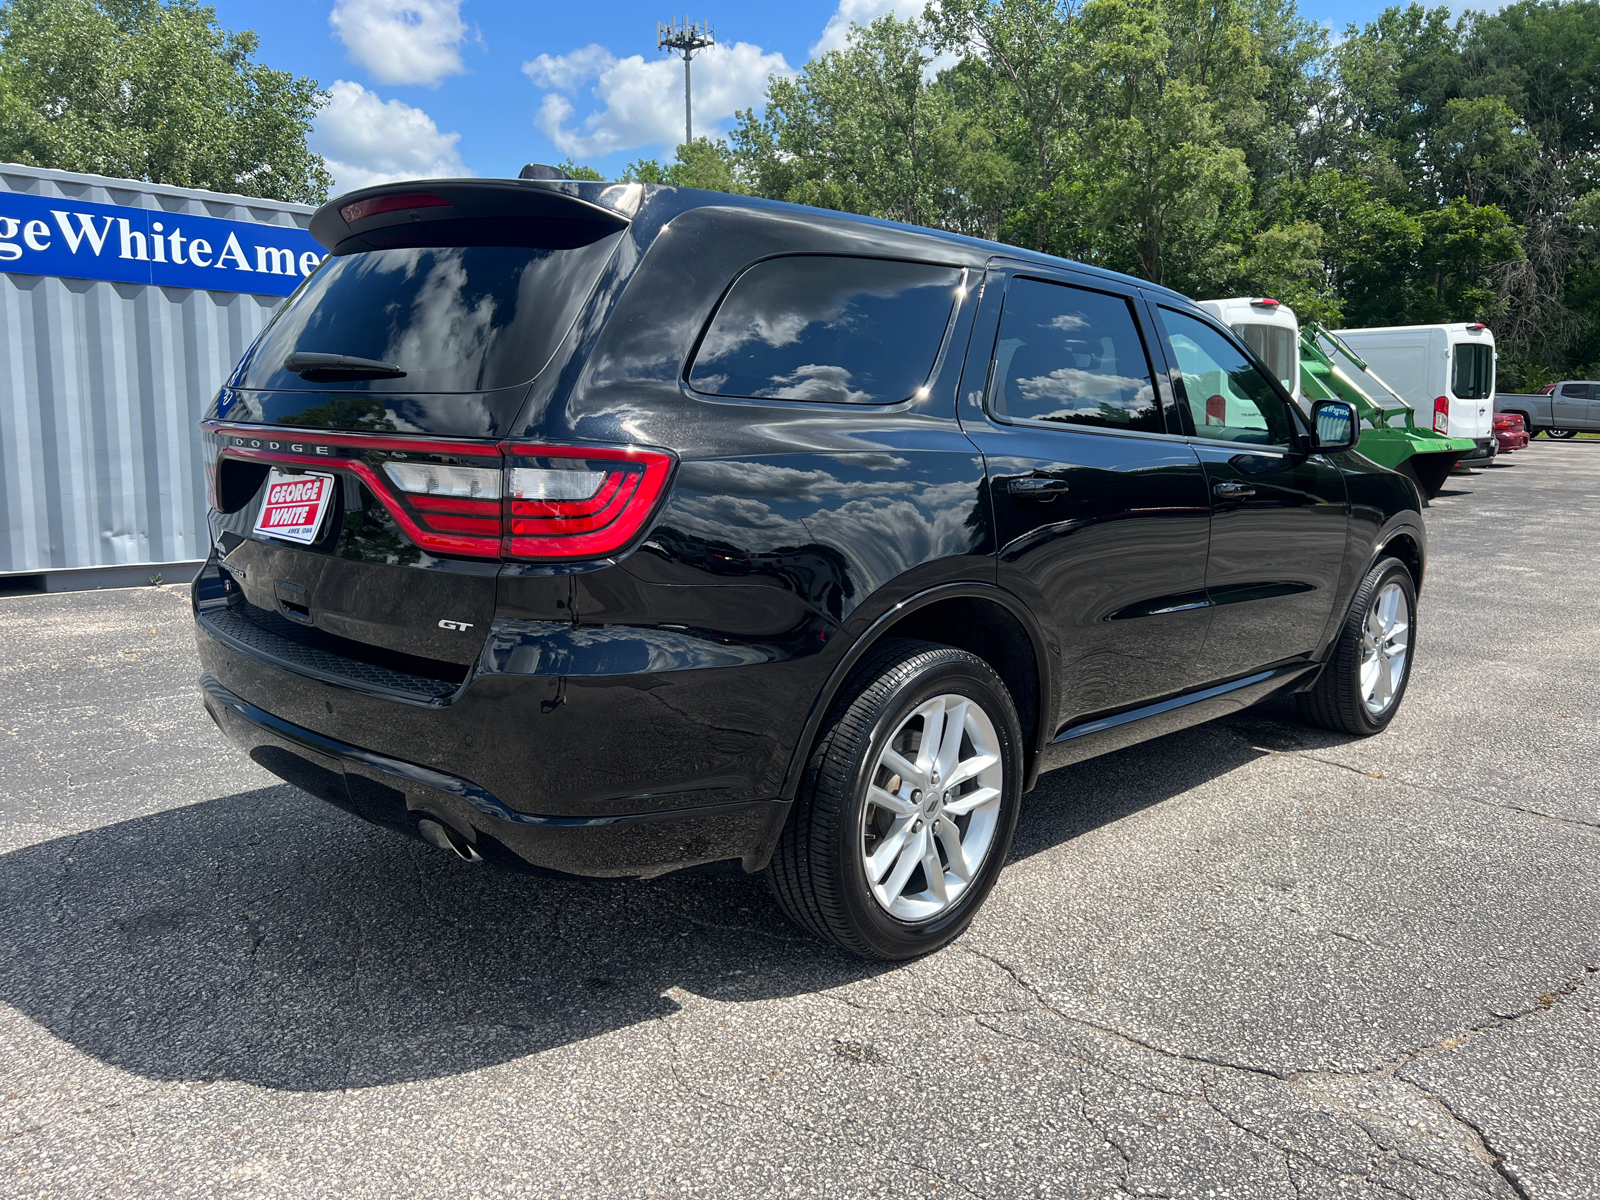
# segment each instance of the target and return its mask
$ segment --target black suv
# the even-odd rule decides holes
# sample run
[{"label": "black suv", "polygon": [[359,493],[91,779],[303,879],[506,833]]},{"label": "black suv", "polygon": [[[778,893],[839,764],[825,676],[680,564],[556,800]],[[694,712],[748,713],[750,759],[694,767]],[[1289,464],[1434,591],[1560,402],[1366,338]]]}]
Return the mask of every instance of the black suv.
[{"label": "black suv", "polygon": [[1002,870],[1021,800],[1041,772],[1294,691],[1308,720],[1357,735],[1381,731],[1402,701],[1425,542],[1415,485],[1355,454],[1355,413],[1332,403],[1304,415],[1230,332],[1175,292],[1040,254],[850,215],[670,187],[476,179],[371,187],[322,207],[310,228],[331,254],[259,336],[205,417],[214,551],[193,587],[206,708],[256,762],[312,794],[465,858],[586,876],[647,877],[692,866],[762,872],[793,919],[859,954],[900,959],[935,949],[962,931]]}]

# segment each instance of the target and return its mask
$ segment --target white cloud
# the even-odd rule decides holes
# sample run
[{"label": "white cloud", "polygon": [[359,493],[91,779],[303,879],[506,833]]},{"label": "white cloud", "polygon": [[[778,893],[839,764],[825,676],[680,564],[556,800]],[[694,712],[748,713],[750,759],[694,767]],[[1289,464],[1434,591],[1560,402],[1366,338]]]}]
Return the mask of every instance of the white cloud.
[{"label": "white cloud", "polygon": [[353,57],[383,83],[436,85],[444,76],[463,73],[465,68],[458,50],[469,32],[460,15],[461,0],[336,0],[328,20]]},{"label": "white cloud", "polygon": [[[654,144],[678,145],[683,133],[683,65],[677,56],[648,61],[638,54],[620,59],[600,45],[591,45],[562,56],[542,55],[523,64],[523,72],[545,93],[534,123],[563,153],[575,156],[597,156]],[[764,53],[759,46],[747,43],[714,46],[698,53],[693,61],[694,122],[697,135],[715,135],[721,123],[741,108],[762,107],[768,76],[793,74],[781,53]],[[592,79],[591,94],[601,103],[597,109],[573,123],[578,110],[569,96]]]},{"label": "white cloud", "polygon": [[384,101],[357,83],[338,79],[329,89],[331,100],[318,114],[310,148],[323,155],[335,179],[336,193],[380,183],[419,178],[461,177],[469,174],[457,150],[460,133],[441,133],[426,112],[397,100]]},{"label": "white cloud", "polygon": [[816,57],[829,51],[845,49],[852,24],[868,25],[875,19],[891,11],[901,20],[914,18],[920,20],[926,7],[925,0],[839,0],[838,7],[827,23],[820,38],[810,48],[810,56]]}]

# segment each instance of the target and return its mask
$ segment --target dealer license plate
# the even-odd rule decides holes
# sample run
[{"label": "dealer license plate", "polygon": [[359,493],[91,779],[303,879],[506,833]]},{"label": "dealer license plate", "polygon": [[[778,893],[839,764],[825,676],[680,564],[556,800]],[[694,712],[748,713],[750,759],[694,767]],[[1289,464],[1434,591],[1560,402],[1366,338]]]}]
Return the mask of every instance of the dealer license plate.
[{"label": "dealer license plate", "polygon": [[336,481],[334,476],[318,474],[283,474],[274,468],[269,470],[265,495],[254,526],[256,533],[297,543],[309,545],[315,541],[333,496]]}]

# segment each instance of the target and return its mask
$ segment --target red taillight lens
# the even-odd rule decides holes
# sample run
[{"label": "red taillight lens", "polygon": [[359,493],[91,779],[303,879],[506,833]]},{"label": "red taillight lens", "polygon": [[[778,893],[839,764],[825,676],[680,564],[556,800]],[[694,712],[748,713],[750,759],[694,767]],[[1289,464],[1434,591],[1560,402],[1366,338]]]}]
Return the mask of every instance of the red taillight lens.
[{"label": "red taillight lens", "polygon": [[1220,425],[1226,425],[1226,403],[1222,395],[1213,395],[1206,402],[1205,408],[1207,425],[1215,424]]},{"label": "red taillight lens", "polygon": [[1434,403],[1433,429],[1440,434],[1447,434],[1449,425],[1449,398],[1445,396],[1438,396]]},{"label": "red taillight lens", "polygon": [[644,525],[663,494],[672,466],[672,457],[660,451],[527,445],[510,447],[506,476],[507,518],[506,557],[518,559],[600,558],[623,548]]},{"label": "red taillight lens", "polygon": [[647,523],[665,492],[675,459],[668,452],[623,447],[526,445],[337,433],[305,434],[207,421],[202,426],[221,440],[224,456],[347,472],[360,479],[413,543],[432,553],[492,559],[580,559],[604,557],[623,549]]},{"label": "red taillight lens", "polygon": [[410,209],[449,206],[449,201],[433,193],[400,193],[376,197],[346,205],[339,210],[345,221],[352,224],[363,219],[389,212]]}]

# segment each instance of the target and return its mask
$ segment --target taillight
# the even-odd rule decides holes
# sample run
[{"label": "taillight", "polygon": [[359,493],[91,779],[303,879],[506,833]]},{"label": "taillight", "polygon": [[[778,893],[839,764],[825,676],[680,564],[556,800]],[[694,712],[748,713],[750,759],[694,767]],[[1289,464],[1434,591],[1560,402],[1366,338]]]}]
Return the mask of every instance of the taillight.
[{"label": "taillight", "polygon": [[401,193],[378,196],[341,207],[340,214],[346,222],[352,224],[363,219],[389,212],[421,208],[449,206],[449,201],[433,193]]},{"label": "taillight", "polygon": [[1215,424],[1226,425],[1226,403],[1222,395],[1213,395],[1206,402],[1205,408],[1207,425]]},{"label": "taillight", "polygon": [[604,556],[624,547],[647,521],[663,493],[672,463],[671,456],[658,451],[525,445],[509,447],[506,477],[507,517],[505,557],[517,559],[591,558]]},{"label": "taillight", "polygon": [[[644,526],[664,494],[674,461],[667,452],[623,447],[588,447],[456,441],[334,433],[284,436],[281,431],[208,422],[203,427],[222,440],[224,456],[284,463],[311,470],[339,469],[359,477],[413,543],[430,552],[493,559],[582,559],[603,557],[623,549]],[[215,473],[208,463],[208,483]]]},{"label": "taillight", "polygon": [[1445,396],[1438,396],[1434,402],[1433,430],[1441,434],[1447,434],[1449,425],[1449,399]]}]

